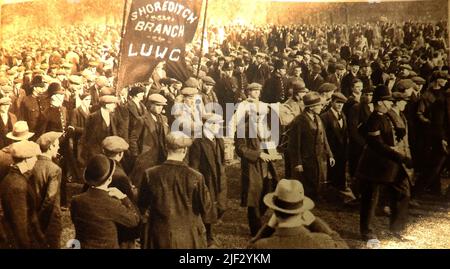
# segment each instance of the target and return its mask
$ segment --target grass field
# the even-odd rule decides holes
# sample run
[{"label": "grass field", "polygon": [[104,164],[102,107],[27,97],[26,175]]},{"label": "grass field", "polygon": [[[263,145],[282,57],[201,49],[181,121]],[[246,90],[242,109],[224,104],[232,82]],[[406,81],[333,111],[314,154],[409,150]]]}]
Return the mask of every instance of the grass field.
[{"label": "grass field", "polygon": [[[379,216],[375,218],[374,226],[378,233],[377,234],[381,243],[380,248],[426,249],[450,248],[450,202],[440,201],[434,201],[431,196],[419,200],[420,208],[410,209],[409,216],[409,222],[406,233],[406,237],[411,240],[407,242],[402,242],[388,237],[384,231],[388,231],[388,217]],[[229,208],[225,214],[221,222],[214,227],[214,232],[221,248],[230,249],[240,249],[245,248],[250,237],[247,222],[246,208],[240,207],[240,167],[238,163],[227,167],[228,184],[229,192]],[[312,212],[323,219],[346,240],[350,247],[359,249],[367,247],[366,242],[360,241],[359,230],[359,210],[355,209],[343,208],[335,205],[325,204],[318,204]],[[63,232],[62,245],[64,246],[69,239],[74,238],[74,229],[70,219],[69,212],[65,211],[63,217],[64,228]],[[79,191],[80,185],[70,185],[69,193],[73,193]],[[450,184],[450,179],[446,179],[443,184],[447,186]],[[282,163],[277,163],[278,170],[282,170]],[[270,212],[266,212],[266,218],[269,216]]]}]

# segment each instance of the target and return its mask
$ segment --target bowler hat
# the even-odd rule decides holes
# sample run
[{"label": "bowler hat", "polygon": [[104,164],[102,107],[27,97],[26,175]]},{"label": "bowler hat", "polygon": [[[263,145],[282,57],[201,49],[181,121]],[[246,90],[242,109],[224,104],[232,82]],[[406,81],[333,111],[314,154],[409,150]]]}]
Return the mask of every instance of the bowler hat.
[{"label": "bowler hat", "polygon": [[386,85],[378,85],[375,89],[374,91],[373,100],[374,103],[380,101],[389,100],[387,101],[392,101],[394,100],[390,91]]},{"label": "bowler hat", "polygon": [[84,173],[84,176],[87,184],[91,186],[97,187],[101,185],[110,178],[113,174],[115,170],[115,162],[103,155],[99,154],[91,158],[88,163]]}]

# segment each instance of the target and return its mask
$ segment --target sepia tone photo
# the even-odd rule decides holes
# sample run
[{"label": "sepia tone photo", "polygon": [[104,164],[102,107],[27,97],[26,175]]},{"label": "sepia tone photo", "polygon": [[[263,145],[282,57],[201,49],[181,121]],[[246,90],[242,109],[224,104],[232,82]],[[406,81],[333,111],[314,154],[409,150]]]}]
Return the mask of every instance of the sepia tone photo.
[{"label": "sepia tone photo", "polygon": [[[410,1],[406,0],[286,1],[264,0],[0,0],[0,249],[232,249],[445,249],[450,247],[450,147],[449,0]],[[201,261],[188,253],[177,262],[213,264],[213,259]],[[252,263],[265,262],[270,256],[255,256]]]}]

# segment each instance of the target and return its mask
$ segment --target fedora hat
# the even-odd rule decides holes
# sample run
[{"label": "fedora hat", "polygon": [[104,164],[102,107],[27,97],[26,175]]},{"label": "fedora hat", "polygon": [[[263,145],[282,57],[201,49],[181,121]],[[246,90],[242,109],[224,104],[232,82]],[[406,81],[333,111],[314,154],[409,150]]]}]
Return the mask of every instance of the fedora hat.
[{"label": "fedora hat", "polygon": [[14,124],[13,129],[13,130],[6,135],[6,137],[12,140],[17,141],[27,140],[33,136],[34,134],[33,132],[29,132],[29,128],[27,122],[25,121],[18,121]]},{"label": "fedora hat", "polygon": [[288,214],[299,214],[303,212],[308,211],[314,208],[314,202],[309,198],[305,196],[303,186],[300,181],[291,179],[283,179],[278,182],[276,187],[275,192],[269,193],[265,195],[263,200],[266,205],[270,208],[277,211]]},{"label": "fedora hat", "polygon": [[322,104],[322,99],[318,93],[316,92],[309,92],[311,93],[307,93],[304,97],[303,100],[305,108],[308,107],[310,107]]},{"label": "fedora hat", "polygon": [[101,185],[112,176],[115,170],[115,162],[111,159],[110,159],[103,155],[99,154],[92,157],[89,161],[85,170],[84,175],[85,180],[88,185],[96,187]]}]

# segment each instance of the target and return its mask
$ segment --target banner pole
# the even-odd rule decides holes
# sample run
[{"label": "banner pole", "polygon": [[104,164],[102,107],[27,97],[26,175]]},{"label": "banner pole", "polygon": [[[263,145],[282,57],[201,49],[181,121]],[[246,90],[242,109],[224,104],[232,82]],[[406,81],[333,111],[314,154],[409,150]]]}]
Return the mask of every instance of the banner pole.
[{"label": "banner pole", "polygon": [[128,6],[128,1],[130,0],[125,0],[123,14],[122,22],[122,26],[120,40],[119,51],[118,58],[117,75],[116,94],[117,95],[120,93],[118,92],[122,89],[118,89],[119,83],[119,72],[121,63],[121,59],[123,48],[122,49],[123,44],[123,40],[126,23],[126,18]]},{"label": "banner pole", "polygon": [[208,0],[206,0],[204,15],[203,25],[202,30],[201,41],[201,45],[199,59],[197,69],[196,79],[197,78],[198,80],[200,69],[202,57],[203,48],[204,44],[204,39],[206,24],[207,16],[208,4]]}]

